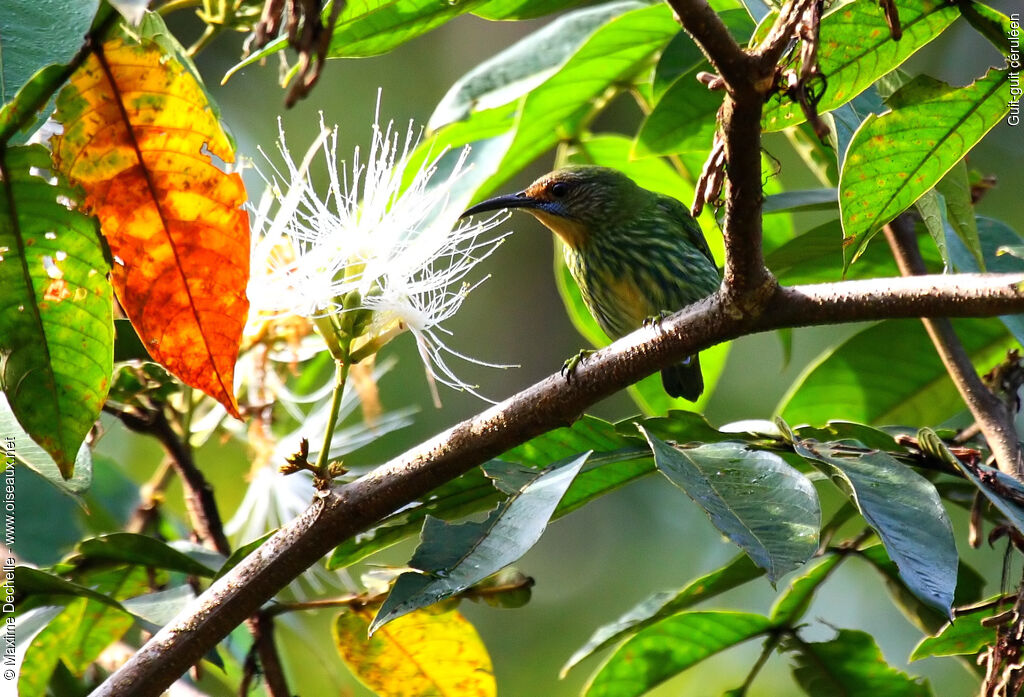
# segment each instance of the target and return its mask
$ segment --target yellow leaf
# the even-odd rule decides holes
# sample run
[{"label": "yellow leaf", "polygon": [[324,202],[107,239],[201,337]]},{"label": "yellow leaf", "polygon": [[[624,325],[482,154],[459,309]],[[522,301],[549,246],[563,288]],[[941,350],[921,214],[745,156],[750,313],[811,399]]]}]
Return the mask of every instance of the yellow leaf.
[{"label": "yellow leaf", "polygon": [[342,612],[336,619],[333,632],[336,645],[345,663],[363,683],[381,697],[493,697],[497,692],[489,655],[474,627],[456,609],[442,612],[419,610],[392,621],[367,639],[368,628],[373,614],[370,608]]}]

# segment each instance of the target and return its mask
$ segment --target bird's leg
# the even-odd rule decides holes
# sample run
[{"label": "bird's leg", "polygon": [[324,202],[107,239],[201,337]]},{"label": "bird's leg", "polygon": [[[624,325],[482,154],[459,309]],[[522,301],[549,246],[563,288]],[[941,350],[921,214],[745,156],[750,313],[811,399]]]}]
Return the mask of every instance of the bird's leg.
[{"label": "bird's leg", "polygon": [[671,313],[665,310],[661,310],[658,314],[648,317],[643,320],[642,325],[645,328],[652,326],[659,330],[663,320],[668,317]]},{"label": "bird's leg", "polygon": [[580,363],[584,361],[587,357],[596,351],[589,349],[581,349],[577,354],[571,357],[564,362],[560,372],[565,378],[567,383],[571,382],[571,378],[573,373]]}]

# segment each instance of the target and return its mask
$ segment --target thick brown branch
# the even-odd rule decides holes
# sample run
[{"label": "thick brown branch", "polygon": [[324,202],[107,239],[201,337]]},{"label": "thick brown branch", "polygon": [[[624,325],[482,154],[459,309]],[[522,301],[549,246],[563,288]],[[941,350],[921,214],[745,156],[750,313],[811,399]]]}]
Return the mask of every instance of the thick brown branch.
[{"label": "thick brown branch", "polygon": [[[1024,479],[1024,456],[1014,423],[1014,416],[1003,401],[986,386],[978,374],[967,352],[948,318],[921,319],[936,350],[961,396],[970,410],[995,457],[999,469],[1019,480]],[[901,272],[907,276],[925,274],[925,265],[920,253],[912,220],[906,215],[901,215],[885,228],[885,234]]]},{"label": "thick brown branch", "polygon": [[668,318],[658,327],[645,327],[594,354],[579,366],[570,385],[556,374],[444,432],[350,484],[315,501],[300,517],[289,523],[212,586],[150,640],[137,654],[95,691],[94,697],[158,695],[220,640],[302,572],[340,542],[368,528],[393,511],[416,500],[439,485],[541,433],[572,422],[590,405],[635,381],[706,347],[741,335],[782,327],[913,316],[988,316],[1024,312],[1024,274],[923,276],[777,289],[766,302],[764,312],[755,316],[732,312],[717,294]]}]

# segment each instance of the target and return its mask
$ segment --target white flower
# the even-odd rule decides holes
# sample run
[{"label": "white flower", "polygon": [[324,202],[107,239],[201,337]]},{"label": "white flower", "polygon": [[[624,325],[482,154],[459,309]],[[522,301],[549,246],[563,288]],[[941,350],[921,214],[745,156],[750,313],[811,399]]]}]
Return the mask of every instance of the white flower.
[{"label": "white flower", "polygon": [[[473,392],[449,367],[445,358],[451,356],[486,365],[450,349],[444,341],[451,334],[440,325],[456,313],[469,292],[484,279],[471,283],[465,280],[474,266],[494,251],[505,235],[484,235],[506,218],[502,215],[470,222],[458,220],[466,200],[451,201],[454,187],[467,170],[468,147],[460,152],[446,177],[438,173],[444,153],[413,163],[418,139],[411,125],[402,140],[391,122],[383,130],[375,120],[369,156],[364,163],[357,147],[350,168],[337,161],[337,129],[324,126],[322,114],[319,134],[298,165],[287,150],[283,128],[277,145],[286,169],[282,173],[264,153],[273,170],[266,193],[254,215],[254,279],[248,291],[255,313],[295,314],[310,318],[340,317],[345,311],[370,310],[373,314],[365,335],[355,346],[374,350],[404,330],[412,331],[429,374],[440,383]],[[310,174],[310,166],[321,152],[326,163],[327,187],[323,195],[317,192]],[[359,307],[343,307],[344,301],[357,296]]]}]

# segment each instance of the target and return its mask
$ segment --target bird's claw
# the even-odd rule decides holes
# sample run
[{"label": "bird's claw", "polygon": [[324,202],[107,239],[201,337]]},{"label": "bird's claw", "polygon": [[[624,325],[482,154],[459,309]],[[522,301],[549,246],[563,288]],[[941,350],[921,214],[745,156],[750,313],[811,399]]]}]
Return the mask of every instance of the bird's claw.
[{"label": "bird's claw", "polygon": [[594,350],[582,349],[577,354],[571,357],[564,362],[560,371],[560,374],[565,377],[567,383],[570,383],[573,374],[578,365],[594,352]]},{"label": "bird's claw", "polygon": [[668,317],[671,313],[662,309],[658,314],[645,318],[642,322],[642,326],[645,328],[652,327],[659,328],[664,319]]}]

